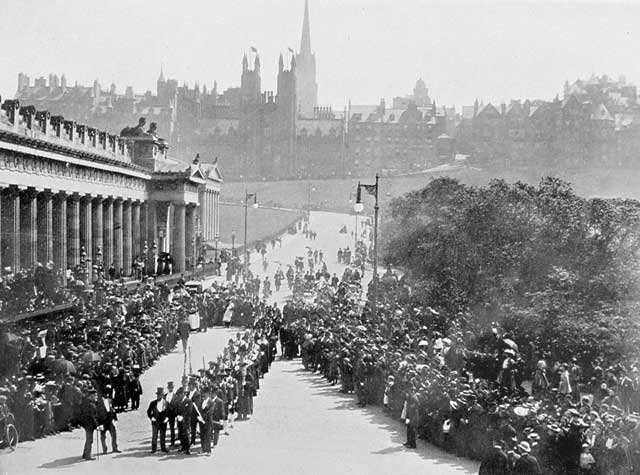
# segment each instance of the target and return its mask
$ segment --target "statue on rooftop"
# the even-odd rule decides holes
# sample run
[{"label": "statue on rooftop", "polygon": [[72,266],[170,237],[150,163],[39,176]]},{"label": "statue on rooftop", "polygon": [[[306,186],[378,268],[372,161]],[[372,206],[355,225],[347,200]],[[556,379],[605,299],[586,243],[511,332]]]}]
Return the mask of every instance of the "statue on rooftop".
[{"label": "statue on rooftop", "polygon": [[146,133],[154,138],[157,138],[157,124],[156,122],[152,122],[149,127],[149,128]]},{"label": "statue on rooftop", "polygon": [[145,117],[140,117],[138,123],[138,125],[133,127],[126,127],[120,132],[120,136],[125,137],[147,137],[151,135],[143,130],[145,129],[146,121]]}]

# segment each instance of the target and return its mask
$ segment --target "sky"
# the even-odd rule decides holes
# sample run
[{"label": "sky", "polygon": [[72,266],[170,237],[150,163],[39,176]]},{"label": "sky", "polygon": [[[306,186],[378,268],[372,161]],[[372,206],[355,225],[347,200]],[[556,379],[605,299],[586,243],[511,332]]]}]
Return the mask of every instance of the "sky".
[{"label": "sky", "polygon": [[[564,81],[605,74],[615,78],[624,74],[628,82],[640,83],[640,1],[543,1],[309,0],[312,51],[317,55],[319,103],[342,111],[350,99],[353,104],[373,104],[410,93],[417,79],[422,77],[438,105],[471,105],[476,98],[497,103],[515,98],[550,99],[562,91]],[[0,0],[0,95],[4,99],[15,95],[18,72],[25,72],[32,78],[65,73],[69,84],[91,85],[96,78],[105,90],[114,81],[120,93],[130,84],[137,93],[153,90],[162,65],[166,77],[175,78],[178,82],[211,86],[216,79],[219,91],[239,85],[242,55],[253,46],[260,52],[263,90],[275,90],[279,53],[299,48],[305,0],[240,0],[223,2],[208,0],[110,0],[101,2],[84,0]]]}]

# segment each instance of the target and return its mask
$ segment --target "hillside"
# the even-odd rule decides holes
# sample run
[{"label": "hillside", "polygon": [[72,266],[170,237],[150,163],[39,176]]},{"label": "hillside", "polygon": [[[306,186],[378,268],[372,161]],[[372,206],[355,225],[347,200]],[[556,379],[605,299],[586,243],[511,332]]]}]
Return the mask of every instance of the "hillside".
[{"label": "hillside", "polygon": [[[460,167],[446,170],[439,169],[419,174],[380,178],[380,199],[382,204],[392,198],[400,196],[409,191],[422,188],[436,177],[449,176],[469,185],[484,185],[494,178],[503,178],[509,182],[522,181],[532,184],[537,184],[543,176],[557,176],[571,183],[577,194],[586,197],[619,197],[640,199],[640,174],[639,170],[613,169],[593,169],[561,172],[526,169],[513,169],[505,171],[493,171],[467,167]],[[243,201],[245,187],[251,193],[257,193],[261,205],[305,210],[309,199],[312,209],[318,209],[350,212],[358,180],[364,183],[374,183],[374,177],[358,177],[360,178],[288,181],[232,182],[223,183],[222,196],[224,202],[239,204]],[[365,210],[367,206],[369,198],[365,198]]]}]

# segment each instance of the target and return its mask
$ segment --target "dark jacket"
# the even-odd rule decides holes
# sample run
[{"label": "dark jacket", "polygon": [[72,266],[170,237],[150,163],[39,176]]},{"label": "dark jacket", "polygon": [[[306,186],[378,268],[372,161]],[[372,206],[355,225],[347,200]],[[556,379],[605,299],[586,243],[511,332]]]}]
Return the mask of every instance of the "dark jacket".
[{"label": "dark jacket", "polygon": [[512,470],[513,475],[542,475],[542,471],[539,464],[537,460],[534,456],[530,455],[523,455],[515,462],[513,472]]},{"label": "dark jacket", "polygon": [[494,447],[487,455],[480,465],[479,475],[509,475],[509,462],[507,454],[503,450]]},{"label": "dark jacket", "polygon": [[164,423],[167,416],[168,418],[168,408],[165,400],[164,408],[160,412],[157,406],[159,400],[152,400],[147,410],[147,415],[150,420],[151,418],[153,423],[154,422]]},{"label": "dark jacket", "polygon": [[97,408],[95,403],[87,399],[83,400],[79,417],[81,426],[86,429],[92,431],[96,429],[99,424],[97,414]]}]

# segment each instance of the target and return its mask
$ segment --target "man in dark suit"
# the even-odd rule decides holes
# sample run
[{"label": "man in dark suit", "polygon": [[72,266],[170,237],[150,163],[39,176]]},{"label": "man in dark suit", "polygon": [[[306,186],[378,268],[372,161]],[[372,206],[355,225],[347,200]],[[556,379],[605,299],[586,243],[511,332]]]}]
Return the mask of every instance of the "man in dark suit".
[{"label": "man in dark suit", "polygon": [[168,424],[170,433],[171,447],[174,447],[176,438],[175,429],[175,425],[177,414],[177,399],[173,381],[169,381],[167,384],[167,392],[165,396],[165,401],[166,399],[168,409],[167,413],[168,417]]},{"label": "man in dark suit", "polygon": [[214,448],[218,445],[219,435],[220,431],[224,428],[225,413],[225,409],[224,394],[223,390],[219,388],[215,390],[215,395],[213,399],[213,410],[212,414],[213,434],[213,446]]},{"label": "man in dark suit", "polygon": [[180,451],[190,455],[190,433],[192,404],[188,397],[183,387],[180,387],[176,392],[176,418],[178,430],[178,435],[181,445]]},{"label": "man in dark suit", "polygon": [[167,452],[165,437],[168,419],[167,414],[167,404],[164,398],[164,387],[157,387],[156,400],[151,402],[147,410],[147,415],[151,421],[152,427],[152,446],[151,453],[155,453],[157,450],[158,434],[160,437],[160,446],[162,452]]},{"label": "man in dark suit", "polygon": [[140,398],[143,392],[141,384],[139,378],[139,374],[135,373],[133,377],[129,383],[128,391],[130,395],[131,399],[131,409],[136,410],[139,408]]},{"label": "man in dark suit", "polygon": [[199,410],[200,416],[198,421],[200,425],[200,433],[202,452],[208,455],[211,455],[211,438],[213,427],[213,422],[214,402],[211,397],[211,390],[206,386],[202,391],[202,402],[198,408]]},{"label": "man in dark suit", "polygon": [[95,389],[91,389],[82,403],[80,411],[80,423],[85,431],[85,442],[83,452],[83,459],[88,460],[96,460],[91,454],[93,441],[93,434],[98,426],[97,411],[96,405],[97,397],[97,392]]},{"label": "man in dark suit", "polygon": [[111,385],[105,385],[104,392],[97,404],[97,420],[101,427],[100,433],[100,437],[103,453],[107,454],[106,436],[107,430],[111,436],[112,452],[117,453],[122,452],[118,449],[117,440],[117,435],[114,422],[117,421],[117,415],[112,403],[111,394],[112,389]]},{"label": "man in dark suit", "polygon": [[501,443],[496,443],[481,463],[479,470],[479,475],[509,475],[510,471],[509,464],[509,459]]},{"label": "man in dark suit", "polygon": [[188,392],[187,396],[192,404],[191,409],[190,425],[191,423],[190,429],[191,445],[195,445],[197,426],[198,428],[198,411],[200,407],[201,403],[201,395],[197,388],[197,384],[195,379],[190,379],[188,386]]},{"label": "man in dark suit", "polygon": [[526,440],[519,443],[517,447],[521,457],[515,462],[512,472],[513,475],[542,475],[542,470],[535,456],[531,455],[531,449],[530,445]]}]

